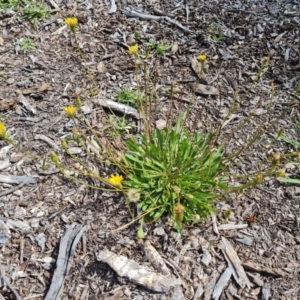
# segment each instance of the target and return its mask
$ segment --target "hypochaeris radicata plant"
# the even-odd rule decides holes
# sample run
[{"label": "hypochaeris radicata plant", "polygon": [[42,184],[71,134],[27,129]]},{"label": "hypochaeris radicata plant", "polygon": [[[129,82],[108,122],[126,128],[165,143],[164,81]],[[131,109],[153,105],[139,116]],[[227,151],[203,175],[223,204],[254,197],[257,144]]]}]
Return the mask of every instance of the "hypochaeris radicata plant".
[{"label": "hypochaeris radicata plant", "polygon": [[[42,162],[42,168],[46,168],[50,162],[65,176],[90,188],[119,192],[123,194],[132,219],[140,223],[137,234],[140,239],[144,236],[143,223],[154,222],[161,218],[168,217],[179,232],[183,232],[184,224],[193,225],[208,217],[214,208],[216,202],[230,194],[240,192],[262,183],[265,177],[275,174],[279,174],[284,155],[277,153],[262,155],[262,159],[256,170],[250,174],[239,175],[234,171],[245,158],[243,154],[247,151],[267,132],[271,130],[286,113],[293,103],[293,98],[286,109],[265,127],[266,119],[261,120],[245,143],[228,152],[228,144],[236,133],[252,122],[255,114],[251,114],[230,133],[222,134],[222,130],[232,114],[238,109],[246,95],[238,100],[238,95],[221,123],[206,127],[211,129],[201,132],[187,126],[190,114],[193,94],[189,105],[179,113],[174,112],[174,96],[176,88],[172,86],[170,93],[170,108],[167,114],[165,126],[161,129],[154,128],[151,112],[151,108],[154,102],[154,94],[156,78],[149,73],[147,63],[149,59],[154,59],[155,49],[151,52],[146,46],[146,53],[141,53],[143,47],[135,43],[126,51],[133,57],[138,85],[138,90],[135,96],[139,99],[137,107],[142,123],[142,131],[138,134],[129,130],[136,126],[125,126],[126,139],[120,139],[120,134],[112,134],[112,123],[105,127],[100,136],[93,128],[82,110],[82,102],[79,95],[74,94],[74,103],[64,108],[66,116],[74,122],[73,133],[62,139],[62,148],[69,156],[67,166],[57,153],[51,152],[46,159],[22,150],[8,135],[4,123],[0,123],[0,138],[6,141],[27,154],[33,156]],[[66,23],[70,28],[77,45],[77,30],[78,20],[74,18],[67,18]],[[206,54],[200,54],[198,58],[200,78],[204,76],[207,59]],[[265,58],[251,87],[259,80],[269,61]],[[70,150],[73,145],[81,147],[86,155],[80,157]],[[264,153],[264,148],[260,147],[245,155],[248,159],[257,152]],[[101,174],[104,166],[112,171],[109,176]],[[113,114],[112,109],[108,112],[100,111],[110,120],[108,114]],[[277,141],[281,135],[280,131],[269,145]],[[97,95],[94,80],[92,96]],[[93,76],[87,66],[87,73],[91,80]],[[84,56],[78,46],[79,53],[84,61]],[[300,84],[297,85],[295,95],[299,92]],[[92,179],[97,184],[91,184],[88,179]],[[299,154],[292,156],[299,160]],[[131,208],[135,206],[136,214]],[[144,78],[142,83],[139,78]]]}]

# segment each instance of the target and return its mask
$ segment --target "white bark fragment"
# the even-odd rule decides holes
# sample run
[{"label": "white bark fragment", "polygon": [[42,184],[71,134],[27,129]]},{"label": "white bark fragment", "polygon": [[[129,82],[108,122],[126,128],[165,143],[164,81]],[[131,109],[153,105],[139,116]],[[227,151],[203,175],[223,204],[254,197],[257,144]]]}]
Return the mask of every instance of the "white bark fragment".
[{"label": "white bark fragment", "polygon": [[217,229],[222,230],[230,230],[239,229],[243,229],[248,227],[248,224],[223,224],[217,227],[219,228]]},{"label": "white bark fragment", "polygon": [[117,111],[123,113],[123,114],[135,117],[136,119],[140,119],[140,116],[136,109],[128,105],[116,102],[112,100],[100,99],[95,99],[95,102],[99,105],[103,107],[109,108],[109,109]]},{"label": "white bark fragment", "polygon": [[223,273],[219,279],[214,289],[213,294],[212,296],[214,300],[218,300],[220,297],[232,274],[231,268],[229,266]]},{"label": "white bark fragment", "polygon": [[152,272],[147,270],[142,266],[132,260],[127,259],[125,256],[117,255],[110,251],[105,249],[100,251],[97,257],[98,260],[107,263],[119,276],[128,278],[132,282],[136,284],[140,285],[150,290],[157,292],[167,292],[171,288],[178,285],[182,285],[182,281],[180,279],[168,278],[160,274]]},{"label": "white bark fragment", "polygon": [[224,237],[222,237],[222,241],[224,246],[224,249],[222,250],[226,260],[237,283],[243,288],[246,286],[250,289],[252,285],[247,276],[245,272],[241,262],[236,252],[228,240]]},{"label": "white bark fragment", "polygon": [[115,3],[115,0],[110,0],[111,6],[110,7],[109,14],[115,13],[117,11],[117,7]]}]

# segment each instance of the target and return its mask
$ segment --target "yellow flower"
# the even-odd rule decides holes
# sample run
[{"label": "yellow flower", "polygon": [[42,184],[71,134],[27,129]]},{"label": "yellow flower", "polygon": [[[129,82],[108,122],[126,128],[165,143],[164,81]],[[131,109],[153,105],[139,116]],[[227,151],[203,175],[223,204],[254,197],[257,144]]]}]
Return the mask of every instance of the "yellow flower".
[{"label": "yellow flower", "polygon": [[78,19],[75,17],[70,17],[65,19],[65,23],[69,26],[73,33],[75,33],[75,30],[78,23]]},{"label": "yellow flower", "polygon": [[198,56],[199,61],[202,63],[204,63],[206,61],[207,57],[205,54],[202,54]]},{"label": "yellow flower", "polygon": [[0,139],[5,139],[7,138],[6,129],[4,123],[0,122]]},{"label": "yellow flower", "polygon": [[76,111],[76,107],[72,106],[68,106],[64,108],[64,110],[66,114],[69,118],[74,119],[74,118]]},{"label": "yellow flower", "polygon": [[138,44],[136,44],[134,45],[129,47],[128,49],[128,53],[132,54],[133,55],[138,56]]},{"label": "yellow flower", "polygon": [[114,174],[110,176],[108,180],[110,184],[117,187],[122,185],[122,183],[123,179],[124,179],[122,175],[116,174]]},{"label": "yellow flower", "polygon": [[132,188],[127,191],[127,196],[129,200],[129,201],[134,202],[136,202],[140,200],[140,194],[136,189],[132,189]]}]

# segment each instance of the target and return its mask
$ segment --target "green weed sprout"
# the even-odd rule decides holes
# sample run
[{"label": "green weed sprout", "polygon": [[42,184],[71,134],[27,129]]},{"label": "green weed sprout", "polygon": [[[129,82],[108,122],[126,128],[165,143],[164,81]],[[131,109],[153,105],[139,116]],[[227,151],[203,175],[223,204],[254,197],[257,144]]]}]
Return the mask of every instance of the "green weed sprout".
[{"label": "green weed sprout", "polygon": [[123,136],[124,134],[128,134],[131,130],[135,128],[136,126],[132,123],[127,122],[125,116],[124,116],[121,118],[119,118],[114,115],[109,115],[108,118],[107,123],[108,124],[103,127],[103,129],[106,133],[107,131],[106,136],[109,137],[114,137]]},{"label": "green weed sprout", "polygon": [[142,102],[145,96],[143,92],[134,91],[130,89],[125,89],[125,90],[117,92],[117,101],[121,103],[127,104],[133,107],[137,107],[138,108]]},{"label": "green weed sprout", "polygon": [[20,49],[25,52],[27,50],[35,50],[35,48],[34,41],[29,38],[22,38],[19,43],[20,43]]},{"label": "green weed sprout", "polygon": [[163,56],[167,54],[167,52],[171,50],[172,46],[165,43],[157,43],[153,41],[151,41],[147,43],[144,44],[154,50],[155,54],[162,55],[164,55]]},{"label": "green weed sprout", "polygon": [[0,0],[0,10],[4,10],[9,9],[17,10],[18,2],[18,0]]},{"label": "green weed sprout", "polygon": [[225,38],[222,33],[221,26],[222,25],[218,23],[214,23],[209,26],[208,31],[211,35],[212,39],[216,42],[219,42],[225,40]]},{"label": "green weed sprout", "polygon": [[39,21],[45,21],[48,17],[54,10],[49,9],[47,5],[43,2],[45,1],[38,2],[30,0],[22,0],[22,3],[25,5],[23,9],[23,16],[26,18],[30,19],[33,25],[35,26],[37,25]]}]

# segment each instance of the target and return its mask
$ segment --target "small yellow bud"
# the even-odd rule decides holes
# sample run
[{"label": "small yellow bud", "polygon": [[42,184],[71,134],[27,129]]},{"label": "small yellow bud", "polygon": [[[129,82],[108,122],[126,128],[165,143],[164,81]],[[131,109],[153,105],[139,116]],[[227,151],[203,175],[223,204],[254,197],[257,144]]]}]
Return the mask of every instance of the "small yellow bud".
[{"label": "small yellow bud", "polygon": [[194,217],[194,222],[199,222],[201,218],[199,214],[195,214]]},{"label": "small yellow bud", "polygon": [[281,156],[279,152],[273,152],[272,155],[272,160],[273,158],[272,164],[274,165],[278,165],[280,164],[280,160]]},{"label": "small yellow bud", "polygon": [[299,155],[299,153],[294,151],[295,152],[292,152],[290,153],[292,157],[298,157]]},{"label": "small yellow bud", "polygon": [[58,157],[55,152],[51,152],[50,155],[50,157],[53,163],[54,162],[56,165],[59,161]]},{"label": "small yellow bud", "polygon": [[224,217],[226,220],[230,218],[232,213],[231,210],[226,210],[224,213]]},{"label": "small yellow bud", "polygon": [[75,102],[78,108],[79,107],[81,106],[81,101],[79,95],[77,93],[73,93],[73,96],[75,100]]},{"label": "small yellow bud", "polygon": [[272,155],[273,159],[277,161],[280,160],[280,153],[278,152],[273,152]]},{"label": "small yellow bud", "polygon": [[66,151],[67,147],[67,143],[64,139],[63,141],[62,139],[61,144],[64,150],[65,149]]},{"label": "small yellow bud", "polygon": [[191,194],[186,194],[185,197],[189,200],[194,200],[195,197]]},{"label": "small yellow bud", "polygon": [[282,171],[277,172],[277,176],[280,177],[284,178],[287,177],[287,173],[286,175],[285,171],[281,170]]},{"label": "small yellow bud", "polygon": [[179,195],[181,190],[180,189],[178,186],[174,186],[173,189],[176,194]]},{"label": "small yellow bud", "polygon": [[261,184],[263,181],[263,174],[258,174],[256,178],[254,180],[256,185],[257,184]]},{"label": "small yellow bud", "polygon": [[182,222],[184,215],[184,206],[182,206],[179,202],[175,207],[175,220],[178,222]]},{"label": "small yellow bud", "polygon": [[268,65],[269,61],[269,57],[264,57],[262,61],[262,68],[266,67]]}]

